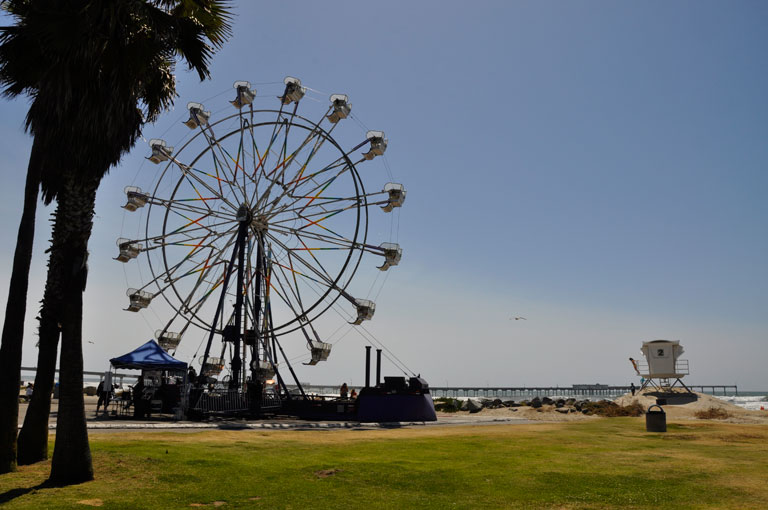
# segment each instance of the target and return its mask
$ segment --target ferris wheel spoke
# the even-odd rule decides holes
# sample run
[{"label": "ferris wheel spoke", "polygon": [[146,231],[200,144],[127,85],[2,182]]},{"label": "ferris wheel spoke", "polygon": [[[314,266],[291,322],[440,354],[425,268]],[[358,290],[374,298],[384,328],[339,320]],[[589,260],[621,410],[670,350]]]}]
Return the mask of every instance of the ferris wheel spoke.
[{"label": "ferris wheel spoke", "polygon": [[[170,283],[174,286],[174,290],[182,303],[182,308],[190,310],[189,303],[202,285],[216,268],[227,261],[222,259],[222,255],[234,242],[236,235],[234,233],[221,249],[211,246],[209,255],[205,259],[198,262],[193,266],[187,270],[185,274],[174,278],[171,278],[184,262],[183,260],[174,266],[166,270],[161,276],[165,275],[172,280]],[[180,297],[179,290],[175,287],[183,278],[199,273],[198,278],[193,287],[185,299]],[[203,305],[201,300],[199,306]],[[190,308],[195,309],[196,305]]]},{"label": "ferris wheel spoke", "polygon": [[[227,219],[231,221],[236,218],[236,214],[225,211],[212,209],[206,202],[211,201],[219,200],[218,196],[216,197],[194,198],[182,198],[171,200],[167,200],[159,201],[153,205],[158,205],[192,213],[203,214],[207,213],[214,217],[222,219]],[[196,206],[188,202],[196,202],[201,200],[206,207],[204,208]]]},{"label": "ferris wheel spoke", "polygon": [[[282,193],[274,199],[274,204],[272,208],[274,209],[281,199],[288,194],[288,187],[290,186],[285,184],[284,177],[288,169],[301,151],[315,138],[322,133],[316,128],[309,132],[302,143],[287,157],[287,145],[288,127],[286,129],[283,148],[278,156],[278,161],[283,160],[267,174],[265,172],[265,178],[270,179],[270,184],[262,195],[257,203],[257,207],[262,207],[266,206],[266,201],[270,199],[270,195],[273,185],[278,184],[283,189]],[[281,170],[277,176],[271,177],[279,170]]]},{"label": "ferris wheel spoke", "polygon": [[[298,153],[316,136],[322,135],[320,146],[330,136],[329,132],[324,132],[315,124],[315,128],[310,132],[297,150],[286,160],[281,163],[284,167],[281,176],[285,174],[288,166],[293,163]],[[286,184],[282,182],[283,192],[274,202],[272,209],[267,214],[271,213],[283,197],[291,195],[301,183],[303,178],[299,176]],[[347,154],[342,155],[324,169],[307,177],[310,178],[330,168],[337,167],[336,163],[341,161],[342,163],[346,161]],[[316,152],[320,147],[316,144],[305,163],[299,171],[299,174],[303,174],[306,168]],[[263,196],[268,198],[271,186]],[[278,168],[276,167],[270,174],[270,175]],[[292,185],[293,189],[289,191]],[[259,204],[261,206],[261,198]]]},{"label": "ferris wheel spoke", "polygon": [[261,170],[266,179],[266,173],[265,169],[269,153],[272,151],[272,147],[279,134],[285,126],[282,116],[284,105],[282,104],[277,112],[276,119],[273,124],[273,128],[269,143],[259,164],[259,167],[254,169],[254,175],[257,171]]},{"label": "ferris wheel spoke", "polygon": [[[274,180],[269,178],[265,170],[267,158],[270,153],[274,153],[272,150],[272,146],[282,129],[284,124],[280,122],[280,128],[274,127],[270,140],[270,142],[265,151],[264,154],[259,156],[259,161],[257,165],[255,165],[253,174],[256,179],[254,189],[250,197],[250,203],[255,203],[258,208],[262,196],[268,195],[265,192],[258,196],[259,200],[257,200],[257,196],[259,193],[259,184],[262,178],[270,183],[268,188],[268,192],[274,184]],[[257,147],[254,140],[254,149],[258,155]]]},{"label": "ferris wheel spoke", "polygon": [[333,236],[324,235],[318,232],[312,231],[301,231],[291,228],[281,228],[273,226],[272,230],[284,235],[288,236],[292,235],[301,237],[305,239],[322,242],[336,246],[343,247],[347,249],[359,247],[361,245],[346,238],[335,235]]},{"label": "ferris wheel spoke", "polygon": [[[309,262],[286,246],[271,235],[267,234],[273,239],[275,243],[283,249],[290,256],[293,252],[293,257],[303,265],[307,269],[319,277],[321,282],[324,282],[327,287],[332,288],[337,288],[334,282],[334,278],[328,272],[323,265],[311,251],[308,252],[314,261],[317,267]],[[303,273],[296,271],[291,263],[289,270],[298,274],[307,277]],[[305,248],[306,246],[297,234],[297,238]]]},{"label": "ferris wheel spoke", "polygon": [[[284,178],[289,168],[293,163],[304,148],[318,136],[321,138],[315,141],[312,149],[300,172],[305,168],[314,155],[328,138],[331,132],[324,132],[316,123],[308,133],[305,138],[293,152],[279,165],[272,170],[269,175],[271,175],[281,167],[280,180],[284,187],[290,186],[291,182],[286,185]],[[285,130],[284,143],[281,153],[284,157],[287,153],[287,143],[290,125]]]},{"label": "ferris wheel spoke", "polygon": [[[175,271],[180,268],[182,264],[191,259],[187,258],[184,259],[168,271],[166,273],[173,283],[178,283],[182,280],[197,273],[210,272],[208,271],[214,269],[219,265],[226,262],[225,260],[221,260],[217,257],[213,262],[210,262],[210,256],[206,259],[197,261],[192,267],[187,269],[181,274],[177,276],[174,276]],[[205,279],[205,274],[202,274],[198,279]],[[222,252],[225,250],[215,250],[214,251]]]},{"label": "ferris wheel spoke", "polygon": [[[204,199],[192,181],[193,180],[202,186],[211,193],[218,196],[218,198],[230,207],[234,212],[239,208],[230,202],[223,193],[217,195],[217,191],[202,179],[194,172],[189,172],[192,168],[182,164],[174,158],[174,161],[182,171],[183,178],[186,179],[189,184],[193,189],[200,199]],[[200,172],[209,175],[209,174],[197,170],[196,172]]]},{"label": "ferris wheel spoke", "polygon": [[328,287],[333,287],[333,282],[328,280],[326,275],[322,274],[309,264],[302,260],[301,257],[296,256],[296,260],[301,260],[303,266],[307,268],[310,272],[315,274],[314,277],[309,275],[290,266],[287,266],[276,261],[273,261],[272,263],[290,271],[303,278]]},{"label": "ferris wheel spoke", "polygon": [[301,214],[301,217],[308,221],[307,223],[297,229],[300,231],[312,226],[317,226],[322,228],[326,228],[319,223],[337,215],[354,208],[355,210],[358,206],[357,202],[348,206],[344,208],[338,209],[331,211],[322,211],[326,214],[320,218],[314,220],[307,216]]},{"label": "ferris wheel spoke", "polygon": [[334,125],[323,137],[316,141],[303,165],[299,168],[297,172],[291,180],[287,184],[288,188],[293,185],[293,191],[298,185],[305,171],[309,164],[328,139],[336,125]]},{"label": "ferris wheel spoke", "polygon": [[[317,185],[309,191],[303,193],[310,195],[316,191],[318,192],[313,195],[299,212],[299,214],[305,210],[308,207],[324,193],[336,179],[350,169],[350,165],[347,164],[337,173],[322,183],[316,183]],[[300,199],[298,199],[293,203],[297,203]]]},{"label": "ferris wheel spoke", "polygon": [[[229,153],[216,137],[212,127],[209,124],[208,129],[209,133],[204,133],[210,147],[210,152],[213,162],[216,175],[206,174],[217,180],[219,186],[219,190],[222,196],[224,195],[223,187],[221,186],[221,182],[226,182],[233,196],[237,199],[237,194],[236,189],[240,191],[240,202],[244,201],[247,197],[245,186],[241,187],[237,181],[237,166],[240,164]],[[242,143],[242,124],[243,120],[240,116],[240,137]],[[226,174],[226,179],[222,179],[218,168],[221,167],[221,173]],[[230,166],[229,159],[236,165],[235,170]],[[217,148],[219,154],[217,156]]]},{"label": "ferris wheel spoke", "polygon": [[[272,276],[270,283],[271,288],[275,292],[294,314],[298,316],[303,315],[303,310],[301,310],[301,314],[296,313],[296,308],[290,298],[291,293],[296,298],[296,293],[289,285],[287,290],[281,278],[275,272]],[[285,274],[285,271],[282,265],[277,265],[278,268],[287,282],[289,280]],[[273,282],[277,282],[277,284],[280,288],[280,291],[276,288]],[[296,299],[300,306],[300,300]]]},{"label": "ferris wheel spoke", "polygon": [[[316,200],[323,191],[338,177],[345,173],[350,167],[349,162],[345,159],[340,158],[327,166],[315,172],[309,174],[300,178],[300,182],[295,186],[293,192],[298,191],[299,186],[310,185],[315,186],[301,191],[303,195],[309,195],[303,198],[310,198],[309,204]],[[315,178],[327,172],[334,170],[341,168],[335,175],[319,183]],[[301,198],[296,198],[290,205],[297,203]],[[314,196],[311,194],[320,191]]]},{"label": "ferris wheel spoke", "polygon": [[[303,173],[312,159],[319,149],[327,139],[324,137],[317,141],[316,141],[314,146],[306,161],[301,167],[293,180],[283,186],[283,192],[273,203],[272,207],[266,212],[265,216],[269,217],[275,214],[275,210],[283,198],[287,196],[293,199],[292,194],[295,190]],[[280,207],[281,210],[289,206],[288,203]],[[294,189],[290,189],[292,184]],[[294,160],[292,157],[291,164]]]},{"label": "ferris wheel spoke", "polygon": [[[324,167],[306,176],[298,177],[294,190],[301,184],[307,181],[314,181],[314,178],[324,173],[343,166],[342,172],[349,168],[349,155],[364,146],[369,140],[365,140],[358,144]],[[353,164],[356,165],[366,160],[364,157]]]},{"label": "ferris wheel spoke", "polygon": [[[183,235],[189,235],[192,231],[203,230],[208,232],[206,233],[215,235],[221,233],[214,228],[224,225],[231,225],[231,221],[217,223],[209,225],[200,223],[211,215],[205,214],[195,219],[189,217],[177,211],[169,210],[180,216],[187,221],[187,222],[171,231],[166,234],[165,237],[182,234]],[[201,236],[191,236],[192,240]],[[196,227],[192,226],[197,225]]]}]

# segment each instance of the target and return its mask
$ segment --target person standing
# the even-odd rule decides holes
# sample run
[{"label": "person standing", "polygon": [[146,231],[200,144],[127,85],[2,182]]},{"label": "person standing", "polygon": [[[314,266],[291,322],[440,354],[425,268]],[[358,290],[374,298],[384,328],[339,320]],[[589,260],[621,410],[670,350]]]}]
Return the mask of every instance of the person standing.
[{"label": "person standing", "polygon": [[104,401],[103,392],[104,384],[104,380],[100,381],[97,387],[96,393],[98,397],[97,405],[96,410],[96,414],[98,415],[100,407],[101,407]]},{"label": "person standing", "polygon": [[632,396],[635,396],[636,388],[633,382],[632,382],[630,387]]},{"label": "person standing", "polygon": [[103,402],[104,405],[104,412],[107,413],[109,404],[111,399],[113,388],[111,371],[105,371],[103,379],[97,388],[97,392],[99,396],[96,412],[98,413],[100,407]]},{"label": "person standing", "polygon": [[348,396],[348,387],[346,382],[344,382],[341,387],[340,390],[340,397],[344,399],[346,399]]}]

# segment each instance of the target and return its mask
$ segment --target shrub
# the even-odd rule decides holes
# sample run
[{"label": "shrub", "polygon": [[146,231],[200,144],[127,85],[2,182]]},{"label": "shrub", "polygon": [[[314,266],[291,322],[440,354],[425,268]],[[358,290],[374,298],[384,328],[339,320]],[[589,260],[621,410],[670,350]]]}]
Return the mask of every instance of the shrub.
[{"label": "shrub", "polygon": [[456,412],[460,410],[461,405],[461,401],[451,398],[442,397],[434,399],[434,406],[436,411],[449,412]]},{"label": "shrub", "polygon": [[589,415],[594,415],[608,417],[613,417],[630,416],[634,417],[644,415],[644,408],[638,403],[634,403],[627,406],[621,406],[611,401],[603,400],[598,402],[584,402],[582,406],[582,413]]},{"label": "shrub", "polygon": [[709,409],[696,411],[694,414],[695,417],[699,419],[726,419],[731,415],[724,409],[720,408],[710,407]]}]

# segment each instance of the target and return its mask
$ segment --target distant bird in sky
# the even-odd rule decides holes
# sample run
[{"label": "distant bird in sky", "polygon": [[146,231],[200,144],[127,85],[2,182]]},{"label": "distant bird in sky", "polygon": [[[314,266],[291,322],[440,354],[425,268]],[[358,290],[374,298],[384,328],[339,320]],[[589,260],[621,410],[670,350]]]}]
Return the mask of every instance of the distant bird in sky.
[{"label": "distant bird in sky", "polygon": [[92,341],[88,341],[88,343],[93,344],[95,343]]},{"label": "distant bird in sky", "polygon": [[519,317],[510,318],[510,320],[528,320],[524,317],[518,316]]}]

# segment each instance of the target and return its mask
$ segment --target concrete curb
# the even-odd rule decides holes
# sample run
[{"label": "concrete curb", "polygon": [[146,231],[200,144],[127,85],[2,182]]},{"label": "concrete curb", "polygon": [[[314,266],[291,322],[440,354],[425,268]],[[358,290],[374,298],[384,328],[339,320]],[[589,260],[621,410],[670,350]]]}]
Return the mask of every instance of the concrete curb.
[{"label": "concrete curb", "polygon": [[[477,420],[461,419],[430,422],[373,422],[369,423],[357,422],[267,422],[245,423],[223,422],[168,422],[148,423],[90,422],[86,424],[89,430],[171,430],[175,429],[222,430],[255,430],[340,429],[389,429],[419,426],[473,425],[512,423],[532,423],[528,420],[522,420],[518,418],[496,418]],[[48,425],[48,430],[56,430],[56,424],[52,423]]]},{"label": "concrete curb", "polygon": [[[231,430],[262,429],[284,430],[297,429],[342,429],[365,428],[399,428],[409,426],[424,426],[426,422],[400,422],[378,423],[340,422],[319,423],[315,422],[301,423],[281,423],[277,422],[259,423],[233,423],[229,422],[211,423],[172,422],[154,423],[91,423],[86,424],[89,430],[137,430],[148,429],[152,430],[173,429],[208,429]],[[56,424],[49,424],[48,430],[56,430]]]}]

